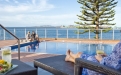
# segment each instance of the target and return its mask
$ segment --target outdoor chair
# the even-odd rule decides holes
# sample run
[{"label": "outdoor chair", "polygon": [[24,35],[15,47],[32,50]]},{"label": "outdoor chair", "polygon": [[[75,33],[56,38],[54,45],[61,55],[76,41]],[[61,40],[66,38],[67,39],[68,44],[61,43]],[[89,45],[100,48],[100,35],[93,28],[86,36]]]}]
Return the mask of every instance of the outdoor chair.
[{"label": "outdoor chair", "polygon": [[64,60],[66,55],[59,55],[57,56],[49,57],[45,58],[35,59],[34,61],[34,65],[37,69],[39,67],[45,70],[50,72],[55,75],[82,75],[82,72],[83,68],[89,69],[103,74],[106,75],[121,75],[121,72],[120,72],[116,70],[103,65],[98,63],[87,60],[86,59],[78,58],[75,60],[75,64],[71,63],[72,62],[67,62]]},{"label": "outdoor chair", "polygon": [[106,66],[99,63],[93,62],[85,59],[79,58],[78,57],[75,61],[74,68],[74,75],[81,75],[82,74],[82,70],[84,70],[81,68],[85,68],[88,69],[101,73],[105,75],[121,75],[121,71],[118,71],[112,68]]}]

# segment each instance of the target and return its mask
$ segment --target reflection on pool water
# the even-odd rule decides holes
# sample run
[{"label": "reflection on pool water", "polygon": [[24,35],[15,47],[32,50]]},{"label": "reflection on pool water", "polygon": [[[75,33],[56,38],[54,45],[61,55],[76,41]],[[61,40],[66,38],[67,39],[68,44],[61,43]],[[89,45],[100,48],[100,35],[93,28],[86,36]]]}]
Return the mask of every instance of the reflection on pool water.
[{"label": "reflection on pool water", "polygon": [[[39,43],[33,44],[23,47],[20,48],[21,52],[30,52],[43,53],[58,54],[66,54],[66,51],[69,49],[73,51],[74,53],[78,52],[82,52],[88,54],[94,55],[96,52],[97,46],[100,44],[92,44],[78,43],[74,43],[60,42],[43,42]],[[103,51],[107,54],[110,54],[114,46],[114,44],[101,44],[103,49],[105,50]],[[11,51],[15,51],[18,49],[15,49]]]}]

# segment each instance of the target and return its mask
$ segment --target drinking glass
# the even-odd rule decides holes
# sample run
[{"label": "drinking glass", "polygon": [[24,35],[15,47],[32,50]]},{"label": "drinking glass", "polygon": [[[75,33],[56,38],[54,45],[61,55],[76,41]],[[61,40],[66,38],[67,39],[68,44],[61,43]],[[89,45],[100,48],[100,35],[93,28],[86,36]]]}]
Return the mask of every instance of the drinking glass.
[{"label": "drinking glass", "polygon": [[96,54],[99,55],[104,54],[105,53],[102,45],[98,45],[96,48]]},{"label": "drinking glass", "polygon": [[10,63],[11,63],[11,47],[3,47],[2,49],[1,47],[2,55],[2,59]]}]

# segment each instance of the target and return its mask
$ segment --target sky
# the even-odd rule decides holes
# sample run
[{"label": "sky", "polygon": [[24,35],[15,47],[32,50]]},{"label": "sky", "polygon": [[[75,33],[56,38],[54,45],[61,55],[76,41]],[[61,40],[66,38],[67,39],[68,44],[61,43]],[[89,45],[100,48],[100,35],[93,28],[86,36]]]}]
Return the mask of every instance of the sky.
[{"label": "sky", "polygon": [[[55,26],[66,25],[64,26],[71,25],[75,25],[75,23],[73,22],[77,21],[77,22],[79,21],[77,15],[81,14],[80,10],[81,10],[80,6],[82,6],[76,1],[78,0],[0,0],[0,24],[1,24],[6,27],[22,27],[35,26],[39,26],[50,25]],[[121,0],[115,0],[119,2],[118,3],[116,7],[115,8],[116,13],[115,18],[115,20],[113,22],[117,24],[114,26],[121,27],[121,21],[120,23],[121,13]]]}]

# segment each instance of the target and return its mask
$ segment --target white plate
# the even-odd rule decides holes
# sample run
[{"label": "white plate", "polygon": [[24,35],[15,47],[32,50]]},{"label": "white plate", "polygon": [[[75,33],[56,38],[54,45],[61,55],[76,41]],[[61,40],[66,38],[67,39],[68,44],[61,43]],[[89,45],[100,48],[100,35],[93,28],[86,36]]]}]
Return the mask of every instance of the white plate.
[{"label": "white plate", "polygon": [[0,75],[4,75],[12,70],[18,66],[19,65],[13,65],[9,70],[4,73],[0,73]]}]

